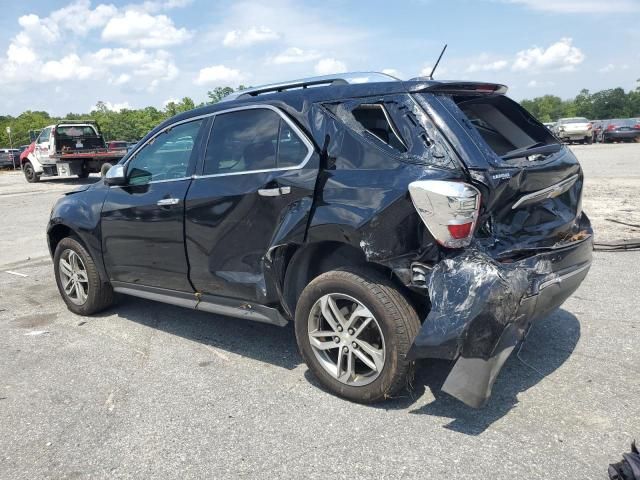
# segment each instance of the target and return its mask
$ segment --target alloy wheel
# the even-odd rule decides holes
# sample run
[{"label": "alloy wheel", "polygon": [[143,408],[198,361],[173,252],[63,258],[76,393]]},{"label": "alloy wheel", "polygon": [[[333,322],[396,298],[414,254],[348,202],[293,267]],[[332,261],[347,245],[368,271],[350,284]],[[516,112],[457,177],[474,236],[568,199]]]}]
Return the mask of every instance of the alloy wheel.
[{"label": "alloy wheel", "polygon": [[336,293],[331,293],[323,296],[313,304],[308,321],[308,336],[313,353],[325,371],[342,383],[352,386],[362,386],[371,383],[381,374],[385,361],[385,345],[383,333],[375,317],[363,303],[348,295]]},{"label": "alloy wheel", "polygon": [[59,264],[59,273],[62,286],[66,296],[76,305],[82,305],[87,301],[89,289],[88,274],[85,266],[80,256],[74,251],[70,249],[66,249],[60,257]]}]

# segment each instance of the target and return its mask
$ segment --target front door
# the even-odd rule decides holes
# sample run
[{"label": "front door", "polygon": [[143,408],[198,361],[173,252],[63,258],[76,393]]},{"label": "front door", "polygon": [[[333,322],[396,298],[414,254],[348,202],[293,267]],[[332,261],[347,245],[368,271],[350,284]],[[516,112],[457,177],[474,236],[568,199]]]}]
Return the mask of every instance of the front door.
[{"label": "front door", "polygon": [[123,186],[110,186],[102,211],[101,221],[104,263],[111,281],[183,291],[192,291],[188,278],[188,267],[184,242],[184,200],[190,184],[198,148],[199,136],[203,121],[197,120],[165,129],[146,143],[126,164],[127,183]]},{"label": "front door", "polygon": [[190,266],[190,278],[195,288],[201,293],[234,298],[266,304],[274,302],[277,298],[265,276],[265,256],[270,247],[285,239],[303,241],[317,175],[318,157],[308,139],[283,113],[265,106],[256,106],[216,114],[208,141],[201,174],[195,177],[187,196],[185,218],[186,243]]},{"label": "front door", "polygon": [[41,165],[45,165],[50,163],[50,146],[53,147],[53,139],[51,133],[52,127],[47,127],[42,130],[36,141],[34,152],[35,157]]}]

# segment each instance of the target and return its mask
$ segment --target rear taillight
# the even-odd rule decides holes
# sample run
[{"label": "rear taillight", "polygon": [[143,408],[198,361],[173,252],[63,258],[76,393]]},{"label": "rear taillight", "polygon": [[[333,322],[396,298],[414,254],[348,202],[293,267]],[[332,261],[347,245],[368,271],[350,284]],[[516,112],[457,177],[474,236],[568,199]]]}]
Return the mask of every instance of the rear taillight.
[{"label": "rear taillight", "polygon": [[466,183],[450,181],[430,180],[413,181],[409,186],[409,190],[412,201],[426,227],[438,243],[445,247],[452,248],[461,248],[467,246],[471,241],[477,220],[481,197],[480,192],[474,187]]},{"label": "rear taillight", "polygon": [[634,129],[640,129],[640,123],[634,125]]},{"label": "rear taillight", "polygon": [[611,131],[616,129],[617,127],[618,126],[611,124],[613,125],[608,125],[606,129],[607,131]]}]

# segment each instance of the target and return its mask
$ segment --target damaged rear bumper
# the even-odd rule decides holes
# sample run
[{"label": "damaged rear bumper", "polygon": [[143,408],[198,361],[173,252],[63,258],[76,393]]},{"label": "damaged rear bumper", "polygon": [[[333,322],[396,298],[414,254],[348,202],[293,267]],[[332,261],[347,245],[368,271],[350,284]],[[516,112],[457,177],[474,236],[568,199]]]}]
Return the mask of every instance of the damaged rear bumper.
[{"label": "damaged rear bumper", "polygon": [[533,321],[546,315],[561,305],[578,287],[584,279],[591,265],[593,245],[590,227],[587,236],[566,246],[530,256],[515,262],[501,263],[477,249],[468,249],[456,256],[442,261],[435,266],[429,278],[431,309],[409,353],[409,358],[440,358],[457,360],[441,389],[470,406],[478,408],[484,406],[491,394],[492,387],[503,365],[517,344],[524,336]]}]

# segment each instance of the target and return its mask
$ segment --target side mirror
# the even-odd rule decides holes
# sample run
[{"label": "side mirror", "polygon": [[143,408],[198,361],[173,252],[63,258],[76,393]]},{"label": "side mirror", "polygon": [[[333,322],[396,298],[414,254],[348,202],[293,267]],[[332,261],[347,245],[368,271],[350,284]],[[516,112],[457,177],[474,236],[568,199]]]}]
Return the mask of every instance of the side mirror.
[{"label": "side mirror", "polygon": [[126,178],[124,165],[117,164],[108,169],[104,177],[105,181],[108,185],[122,185],[126,183]]}]

